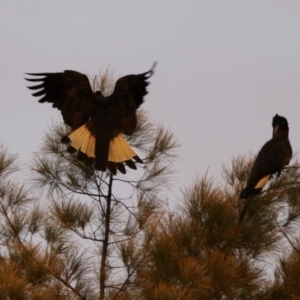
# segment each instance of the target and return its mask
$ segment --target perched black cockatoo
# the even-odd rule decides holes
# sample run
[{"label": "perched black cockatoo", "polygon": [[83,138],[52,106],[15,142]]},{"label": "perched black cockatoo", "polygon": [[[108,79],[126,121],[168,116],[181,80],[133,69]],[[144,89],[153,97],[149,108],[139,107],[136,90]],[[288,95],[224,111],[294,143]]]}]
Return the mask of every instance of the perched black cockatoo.
[{"label": "perched black cockatoo", "polygon": [[272,139],[265,143],[265,144],[259,152],[253,165],[251,171],[250,176],[247,182],[247,186],[241,191],[240,198],[242,199],[257,195],[261,191],[264,186],[274,173],[279,177],[284,167],[289,164],[290,160],[292,156],[292,148],[290,144],[288,136],[289,132],[288,122],[285,118],[276,114],[273,118],[272,127],[273,125],[273,134]]},{"label": "perched black cockatoo", "polygon": [[86,75],[78,72],[69,70],[59,73],[27,73],[27,75],[39,77],[37,78],[26,78],[26,80],[39,83],[28,88],[32,90],[39,90],[32,94],[33,96],[42,97],[39,101],[41,103],[48,102],[52,103],[52,107],[59,109],[62,114],[64,122],[71,127],[72,131],[66,136],[61,139],[62,143],[69,143],[68,151],[73,152],[78,151],[78,158],[87,163],[94,161],[96,169],[102,171],[109,169],[112,174],[116,174],[117,169],[122,173],[126,173],[125,165],[136,170],[136,162],[142,163],[142,161],[126,141],[123,135],[131,135],[136,128],[137,122],[136,111],[143,102],[147,92],[146,88],[149,84],[148,80],[153,74],[155,65],[147,72],[136,75],[129,75],[119,78],[116,82],[113,93],[109,97],[104,97],[100,91],[93,92],[88,79]]}]

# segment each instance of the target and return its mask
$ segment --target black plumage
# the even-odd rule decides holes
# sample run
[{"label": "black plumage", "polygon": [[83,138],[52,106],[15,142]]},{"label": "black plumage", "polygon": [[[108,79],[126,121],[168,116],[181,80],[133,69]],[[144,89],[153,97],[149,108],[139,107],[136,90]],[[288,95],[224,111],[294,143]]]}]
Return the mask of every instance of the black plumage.
[{"label": "black plumage", "polygon": [[136,111],[144,100],[144,96],[148,93],[146,88],[149,84],[148,80],[153,74],[155,65],[147,72],[136,75],[129,75],[119,78],[116,82],[113,93],[109,97],[104,97],[100,91],[94,92],[91,87],[87,76],[79,72],[67,70],[60,73],[27,73],[27,75],[38,77],[25,79],[39,84],[27,88],[37,91],[31,95],[38,97],[43,97],[38,101],[41,103],[47,102],[52,103],[52,107],[60,109],[64,122],[71,127],[72,131],[66,136],[62,138],[62,143],[69,143],[68,151],[73,152],[78,151],[78,158],[86,162],[95,161],[96,170],[105,171],[108,167],[112,174],[116,174],[118,168],[121,173],[126,173],[125,165],[136,170],[136,162],[143,162],[137,155],[124,138],[122,134],[131,135],[136,128],[137,122]]},{"label": "black plumage", "polygon": [[272,139],[265,143],[259,152],[254,162],[249,178],[247,182],[247,186],[241,191],[240,198],[242,199],[257,195],[268,181],[273,174],[277,173],[278,178],[286,165],[288,165],[292,156],[292,148],[288,136],[289,132],[289,128],[288,124],[287,119],[277,114],[273,117],[272,128],[273,126],[273,134]]}]

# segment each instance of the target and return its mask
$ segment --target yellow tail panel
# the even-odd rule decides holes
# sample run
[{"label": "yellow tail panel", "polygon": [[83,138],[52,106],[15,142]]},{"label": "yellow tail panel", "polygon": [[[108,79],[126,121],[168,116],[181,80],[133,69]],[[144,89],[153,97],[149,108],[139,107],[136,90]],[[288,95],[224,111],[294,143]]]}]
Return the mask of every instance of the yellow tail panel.
[{"label": "yellow tail panel", "polygon": [[254,188],[257,189],[262,189],[267,182],[270,178],[271,175],[268,175],[264,177],[258,181]]},{"label": "yellow tail panel", "polygon": [[95,137],[94,137],[86,126],[85,124],[69,134],[68,137],[69,138],[71,142],[70,146],[84,153],[89,157],[95,157]]},{"label": "yellow tail panel", "polygon": [[136,154],[130,146],[125,139],[122,134],[119,134],[119,135],[115,137],[111,142],[110,140],[108,161],[119,163],[123,162],[127,160],[131,160]]},{"label": "yellow tail panel", "polygon": [[115,153],[116,151],[114,141],[112,140],[109,145],[109,149],[108,160],[109,161],[115,162]]},{"label": "yellow tail panel", "polygon": [[87,147],[87,151],[86,153],[88,157],[92,157],[95,158],[95,144],[96,140],[94,136],[92,134],[91,136],[88,143]]},{"label": "yellow tail panel", "polygon": [[121,152],[123,156],[123,160],[129,160],[126,158],[136,156],[136,154],[133,150],[128,144],[124,138],[123,135],[120,135],[117,137],[120,147],[122,150]]}]

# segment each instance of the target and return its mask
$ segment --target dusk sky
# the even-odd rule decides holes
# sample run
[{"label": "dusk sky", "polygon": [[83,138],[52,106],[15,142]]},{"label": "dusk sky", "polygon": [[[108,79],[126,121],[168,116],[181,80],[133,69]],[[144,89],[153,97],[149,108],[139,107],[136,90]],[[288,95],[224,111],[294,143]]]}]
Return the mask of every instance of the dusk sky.
[{"label": "dusk sky", "polygon": [[[91,76],[98,74],[109,66],[117,77],[129,74],[146,72],[154,61],[158,62],[143,108],[154,122],[160,123],[171,130],[182,145],[178,150],[179,160],[173,165],[177,170],[174,180],[175,189],[190,185],[197,174],[203,176],[208,171],[208,175],[219,179],[223,163],[228,164],[232,158],[242,154],[256,153],[265,142],[271,138],[272,130],[271,124],[273,116],[277,113],[287,118],[290,126],[290,139],[295,154],[300,148],[300,1],[294,1],[161,1],[126,1],[45,1],[0,1],[0,141],[11,153],[18,153],[20,162],[28,164],[38,150],[44,135],[52,121],[62,120],[60,112],[51,108],[50,104],[39,104],[26,87],[29,83],[24,80],[25,72],[57,72],[69,69],[79,71]],[[176,201],[177,194],[169,201]]]}]

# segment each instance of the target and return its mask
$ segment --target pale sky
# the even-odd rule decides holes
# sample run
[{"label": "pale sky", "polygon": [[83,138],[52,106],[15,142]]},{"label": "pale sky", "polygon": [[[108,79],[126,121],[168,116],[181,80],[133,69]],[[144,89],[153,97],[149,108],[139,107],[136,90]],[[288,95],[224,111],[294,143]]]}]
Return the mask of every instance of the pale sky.
[{"label": "pale sky", "polygon": [[[300,149],[298,134],[300,130],[300,1],[212,1],[177,1],[173,0],[141,1],[81,1],[29,0],[9,1],[1,0],[0,8],[0,142],[12,152],[18,154],[21,162],[28,163],[38,149],[42,139],[52,120],[61,120],[60,112],[52,108],[50,104],[39,104],[26,87],[28,83],[23,79],[25,72],[59,72],[69,68],[92,76],[109,66],[116,76],[146,72],[156,60],[157,66],[143,106],[153,121],[161,123],[173,132],[183,146],[177,151],[181,158],[174,166],[178,171],[174,178],[175,189],[191,184],[196,174],[213,176],[219,179],[223,163],[229,163],[231,158],[240,154],[256,153],[271,136],[272,131],[271,124],[273,116],[277,113],[287,118],[290,126],[290,139],[295,153]],[[169,201],[176,201],[176,196]]]}]

